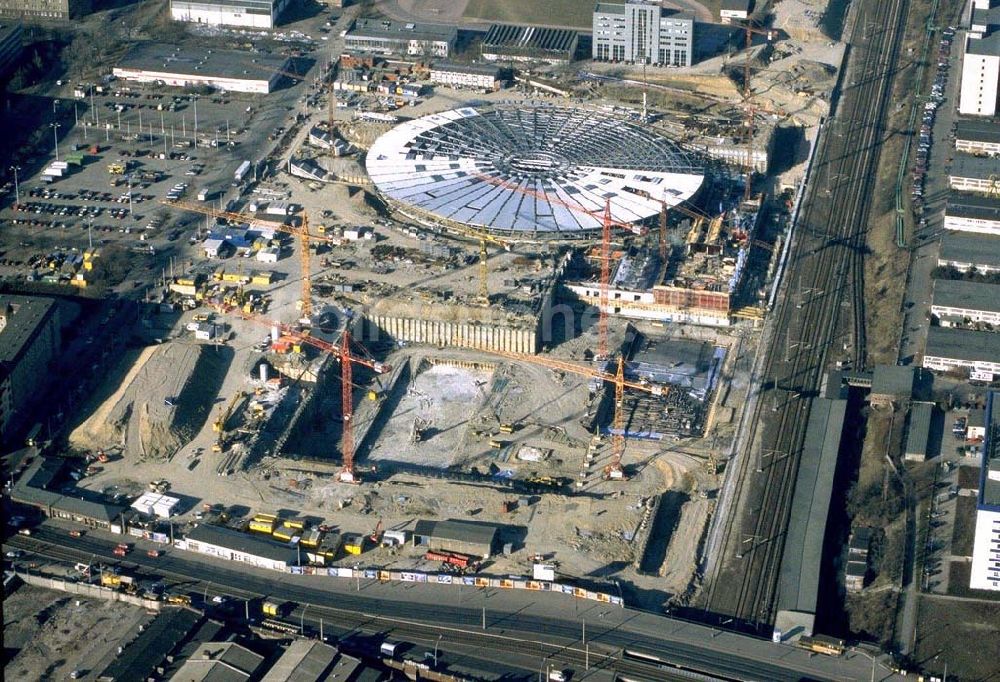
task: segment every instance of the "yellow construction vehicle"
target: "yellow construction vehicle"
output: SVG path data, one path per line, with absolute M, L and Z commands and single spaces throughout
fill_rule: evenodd
M 122 175 L 126 172 L 127 168 L 127 163 L 121 160 L 117 160 L 107 165 L 108 173 L 115 175 Z
M 223 432 L 226 424 L 231 416 L 237 404 L 246 394 L 242 391 L 238 391 L 233 397 L 224 412 L 221 410 L 219 416 L 213 424 L 213 431 L 217 433 Z

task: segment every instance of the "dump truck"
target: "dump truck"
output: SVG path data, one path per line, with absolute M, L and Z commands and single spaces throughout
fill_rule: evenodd
M 285 616 L 292 611 L 292 605 L 285 602 L 265 601 L 262 606 L 262 611 L 265 616 L 280 618 Z

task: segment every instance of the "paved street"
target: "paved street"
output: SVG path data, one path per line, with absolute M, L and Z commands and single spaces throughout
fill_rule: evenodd
M 385 583 L 313 576 L 283 576 L 270 572 L 173 549 L 156 560 L 144 555 L 147 543 L 140 540 L 124 566 L 128 570 L 150 571 L 184 584 L 195 595 L 225 594 L 246 599 L 259 594 L 309 605 L 308 613 L 368 632 L 390 632 L 399 639 L 434 632 L 486 649 L 504 649 L 508 654 L 523 655 L 522 669 L 535 669 L 535 661 L 555 653 L 581 671 L 589 658 L 595 669 L 628 668 L 637 664 L 617 660 L 622 647 L 639 647 L 671 662 L 742 679 L 779 680 L 819 679 L 834 680 L 869 678 L 872 661 L 864 654 L 853 652 L 839 658 L 811 655 L 797 648 L 633 610 L 574 599 L 558 594 L 490 589 L 486 590 L 411 583 Z M 67 561 L 95 559 L 112 563 L 111 551 L 120 537 L 94 531 L 79 539 L 68 538 L 64 529 L 51 522 L 41 527 L 33 538 L 14 537 L 10 545 Z M 880 667 L 877 679 L 895 679 L 889 671 Z

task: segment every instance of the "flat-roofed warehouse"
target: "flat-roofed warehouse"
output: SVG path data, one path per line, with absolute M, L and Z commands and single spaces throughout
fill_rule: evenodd
M 946 328 L 931 326 L 928 331 L 922 367 L 929 369 L 943 371 L 966 368 L 977 372 L 990 373 L 994 375 L 1000 374 L 1000 333 Z
M 997 172 L 997 159 L 974 156 L 960 153 L 955 156 L 949 175 L 949 182 L 951 189 L 981 193 L 986 193 L 1000 189 L 1000 176 Z
M 1000 272 L 1000 237 L 994 236 L 984 236 L 968 233 L 947 233 L 941 238 L 937 263 L 939 267 L 952 267 L 964 272 L 974 270 L 984 274 L 988 274 Z
M 578 45 L 578 33 L 572 30 L 507 24 L 492 24 L 481 43 L 481 56 L 489 61 L 544 62 L 552 64 L 565 64 L 572 61 Z
M 227 91 L 266 94 L 272 91 L 281 79 L 287 63 L 287 58 L 255 53 L 231 50 L 201 49 L 183 49 L 164 43 L 146 43 L 135 46 L 113 69 L 113 75 L 122 79 L 145 83 L 161 83 L 172 86 L 187 87 L 203 85 Z
M 297 562 L 297 551 L 270 541 L 257 538 L 248 534 L 222 527 L 209 524 L 199 524 L 185 535 L 188 550 L 272 570 L 284 570 Z
M 640 223 L 658 217 L 664 204 L 670 208 L 692 197 L 701 187 L 705 172 L 698 159 L 667 137 L 597 110 L 551 106 L 518 106 L 506 104 L 494 107 L 465 107 L 432 114 L 400 124 L 377 139 L 366 155 L 366 169 L 381 194 L 402 212 L 415 214 L 418 219 L 474 226 L 512 238 L 581 238 L 600 231 L 606 202 L 610 201 L 612 220 L 623 223 Z
M 955 193 L 949 195 L 945 211 L 943 227 L 948 230 L 952 230 L 992 235 L 996 236 L 1000 235 L 1000 200 L 994 197 Z
M 59 458 L 47 458 L 39 457 L 26 471 L 13 487 L 11 493 L 11 501 L 37 508 L 48 517 L 70 520 L 94 528 L 112 530 L 112 526 L 120 526 L 120 520 L 125 507 L 94 499 L 66 495 L 49 489 L 63 485 L 66 461 Z
M 385 54 L 397 54 L 414 56 L 447 58 L 455 46 L 457 39 L 457 29 L 453 26 L 371 19 L 358 19 L 344 37 L 344 45 L 347 50 Z
M 949 318 L 955 318 L 994 325 L 1000 325 L 1000 285 L 958 280 L 935 280 L 932 293 L 931 314 L 942 319 L 942 326 L 948 326 L 945 321 Z
M 170 7 L 172 20 L 217 25 L 242 26 L 256 28 L 274 28 L 282 11 L 289 4 L 289 0 L 171 0 Z
M 978 154 L 1000 155 L 1000 121 L 994 120 L 977 120 L 959 119 L 955 125 L 955 147 L 957 151 Z
M 431 550 L 456 552 L 486 559 L 493 554 L 499 541 L 500 526 L 489 524 L 458 520 L 433 521 L 429 520 L 418 520 L 413 532 L 413 543 Z

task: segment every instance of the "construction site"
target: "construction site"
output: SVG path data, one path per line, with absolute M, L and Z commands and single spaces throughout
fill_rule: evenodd
M 751 78 L 782 44 L 771 30 L 748 29 L 746 59 L 716 59 L 741 82 L 731 96 L 686 114 L 652 73 L 619 82 L 575 75 L 475 96 L 442 86 L 403 89 L 425 77 L 418 62 L 343 55 L 307 76 L 268 66 L 268 88 L 284 77 L 295 85 L 237 103 L 253 135 L 268 137 L 253 158 L 233 145 L 194 142 L 213 180 L 180 183 L 155 203 L 156 229 L 177 229 L 169 249 L 138 287 L 140 317 L 124 349 L 70 420 L 68 448 L 104 456 L 77 485 L 96 494 L 131 496 L 156 480 L 194 501 L 285 517 L 313 517 L 342 535 L 371 533 L 371 528 L 406 529 L 415 518 L 470 518 L 506 528 L 509 547 L 491 559 L 493 574 L 525 572 L 539 556 L 557 565 L 561 576 L 586 584 L 617 580 L 630 601 L 657 608 L 671 600 L 683 602 L 696 589 L 698 560 L 747 392 L 760 329 L 786 240 L 792 194 L 806 157 L 797 148 L 777 179 L 769 175 L 781 130 L 765 104 L 752 104 Z M 296 106 L 279 127 L 256 122 L 257 108 L 283 99 Z M 402 566 L 424 560 L 397 551 L 366 557 L 370 563 Z M 800 133 L 823 113 L 815 95 L 792 126 Z M 130 202 L 134 165 L 124 161 L 108 173 L 128 177 Z M 70 179 L 108 181 L 92 164 Z M 212 123 L 229 138 L 228 114 L 218 113 Z M 164 84 L 143 82 L 136 90 L 163 90 Z M 332 561 L 358 561 L 352 551 Z

